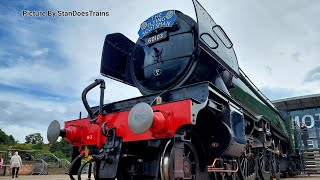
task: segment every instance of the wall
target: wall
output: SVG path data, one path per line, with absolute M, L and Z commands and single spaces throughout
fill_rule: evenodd
M 316 108 L 307 108 L 307 109 L 291 111 L 289 112 L 292 117 L 293 122 L 294 122 L 297 127 L 298 131 L 300 128 L 301 121 L 302 123 L 303 121 L 306 125 L 308 129 L 309 134 L 309 138 L 308 142 L 309 148 L 320 148 L 319 145 L 320 125 L 320 110 L 319 106 L 318 108 L 314 107 Z
M 32 163 L 33 162 L 23 162 L 23 164 L 20 168 L 19 171 L 19 175 L 31 175 L 33 166 Z M 9 166 L 6 167 L 6 170 L 5 175 L 11 175 L 11 169 L 8 161 L 7 163 L 5 164 Z M 4 167 L 0 172 L 1 172 L 0 175 L 1 176 L 3 176 Z

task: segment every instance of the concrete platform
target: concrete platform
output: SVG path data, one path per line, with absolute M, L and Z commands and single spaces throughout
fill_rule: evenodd
M 69 176 L 67 175 L 21 175 L 17 178 L 13 178 L 10 176 L 0 176 L 0 180 L 70 180 Z M 81 179 L 85 179 L 88 177 L 85 175 L 83 175 Z M 74 177 L 76 177 L 75 175 Z

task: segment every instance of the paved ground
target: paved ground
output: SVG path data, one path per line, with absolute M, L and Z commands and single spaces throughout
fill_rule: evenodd
M 320 180 L 320 176 L 297 176 L 299 177 L 289 178 L 283 178 L 280 180 L 309 180 L 307 179 L 316 180 Z
M 11 176 L 0 176 L 0 180 L 6 180 L 4 179 L 10 180 L 8 179 L 13 180 L 70 180 L 69 176 L 67 175 L 21 175 L 17 178 L 11 178 Z M 86 179 L 86 176 L 82 176 L 81 180 L 82 179 Z
M 0 176 L 0 180 L 6 180 L 4 179 L 11 180 L 16 179 L 16 180 L 20 179 L 18 180 L 70 180 L 68 176 L 66 175 L 32 175 L 24 176 L 22 175 L 18 177 L 20 178 L 11 178 L 11 176 Z M 320 176 L 308 176 L 302 177 L 304 176 L 298 176 L 300 177 L 290 178 L 286 178 L 282 180 L 309 180 L 307 179 L 316 180 L 320 180 Z M 83 176 L 82 179 L 86 179 L 86 176 Z

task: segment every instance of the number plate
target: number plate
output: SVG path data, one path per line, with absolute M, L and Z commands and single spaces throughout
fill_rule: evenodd
M 168 36 L 168 35 L 167 31 L 163 31 L 165 32 L 162 32 L 158 34 L 145 39 L 145 43 L 146 45 L 150 45 L 163 40 L 167 38 Z

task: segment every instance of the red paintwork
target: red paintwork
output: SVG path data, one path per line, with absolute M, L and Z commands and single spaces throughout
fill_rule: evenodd
M 66 135 L 64 138 L 70 142 L 74 146 L 78 146 L 95 145 L 99 148 L 102 148 L 105 141 L 105 136 L 102 135 L 100 128 L 103 122 L 108 121 L 106 127 L 111 126 L 116 128 L 116 136 L 122 137 L 124 142 L 147 140 L 163 138 L 172 138 L 178 128 L 184 125 L 191 124 L 192 120 L 192 103 L 190 99 L 181 101 L 158 105 L 153 106 L 152 109 L 157 112 L 154 112 L 154 122 L 151 128 L 147 132 L 140 134 L 136 134 L 129 129 L 128 123 L 128 119 L 129 111 L 118 112 L 110 114 L 104 115 L 99 115 L 98 120 L 96 124 L 89 124 L 89 118 L 79 119 L 65 122 Z
M 155 135 L 161 135 L 162 133 L 166 133 L 166 132 L 170 125 L 169 123 L 170 121 L 169 122 L 169 117 L 166 113 L 158 112 L 154 112 L 154 119 L 153 117 L 154 121 L 153 124 L 150 129 L 150 133 L 151 132 Z

